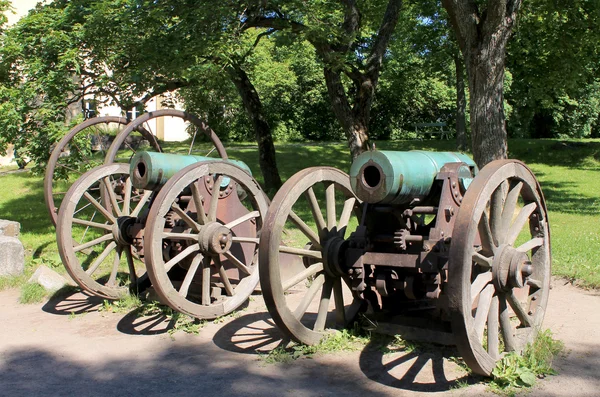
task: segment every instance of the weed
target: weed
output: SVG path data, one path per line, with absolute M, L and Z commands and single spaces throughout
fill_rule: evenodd
M 142 305 L 140 298 L 135 295 L 128 294 L 122 297 L 121 299 L 112 301 L 104 300 L 102 304 L 98 310 L 100 311 L 116 313 L 125 313 L 141 307 Z
M 20 295 L 19 302 L 23 304 L 41 303 L 46 296 L 47 292 L 44 287 L 37 283 L 27 283 L 22 286 Z
M 268 354 L 259 356 L 266 364 L 281 363 L 287 363 L 300 358 L 310 358 L 316 354 L 321 353 L 330 353 L 342 351 L 354 351 L 359 350 L 368 344 L 370 339 L 359 327 L 356 322 L 354 327 L 350 329 L 336 330 L 329 333 L 317 344 L 312 346 L 301 344 L 294 344 L 288 347 L 280 346 L 270 351 Z
M 504 395 L 514 395 L 519 389 L 532 387 L 535 383 L 537 378 L 539 378 L 556 373 L 552 367 L 553 358 L 563 350 L 564 346 L 562 342 L 553 339 L 550 329 L 539 333 L 533 343 L 528 345 L 521 356 L 513 351 L 505 355 L 497 364 L 492 373 L 493 379 L 490 383 L 490 388 L 493 392 Z
M 19 276 L 4 276 L 0 277 L 0 291 L 4 290 L 18 287 L 26 282 L 26 277 L 23 275 Z
M 383 344 L 379 349 L 385 354 L 390 354 L 398 352 L 411 353 L 417 351 L 420 349 L 419 345 L 413 342 L 405 340 L 401 337 L 399 335 L 395 335 L 391 340 L 388 339 L 387 343 Z
M 179 331 L 189 334 L 198 335 L 200 331 L 207 323 L 207 322 L 203 320 L 199 320 L 188 315 L 177 312 L 173 312 L 170 319 L 173 323 L 173 327 L 167 331 L 173 340 L 174 338 L 174 334 Z
M 295 360 L 298 357 L 294 357 L 291 350 L 287 349 L 283 346 L 278 346 L 267 354 L 259 354 L 259 358 L 266 364 L 273 364 L 280 363 L 287 364 Z

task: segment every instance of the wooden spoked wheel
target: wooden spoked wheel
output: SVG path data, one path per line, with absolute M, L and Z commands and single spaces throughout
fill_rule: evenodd
M 243 169 L 227 163 L 217 161 L 192 164 L 171 177 L 156 197 L 149 214 L 145 232 L 145 260 L 151 282 L 159 297 L 174 309 L 200 319 L 209 319 L 227 314 L 239 307 L 255 289 L 259 281 L 257 253 L 259 238 L 268 206 L 267 201 L 257 182 Z
M 129 176 L 129 164 L 111 164 L 97 167 L 87 172 L 73 184 L 66 194 L 58 214 L 57 233 L 57 240 L 60 256 L 70 276 L 85 290 L 95 295 L 110 299 L 118 299 L 130 290 L 134 290 L 145 274 L 144 264 L 138 258 L 137 252 L 132 246 L 131 230 L 137 218 L 146 214 L 151 191 L 140 191 L 132 187 Z
M 162 109 L 143 114 L 132 121 L 113 141 L 106 154 L 105 163 L 122 162 L 128 163 L 137 150 L 154 151 L 179 154 L 192 154 L 227 159 L 226 150 L 218 137 L 208 125 L 197 117 L 189 113 L 174 109 Z M 187 131 L 186 139 L 180 142 L 166 142 L 159 132 L 161 128 L 165 130 L 169 128 L 168 123 L 176 123 Z M 208 141 L 207 145 L 200 144 L 202 134 Z M 138 131 L 148 131 L 150 138 L 144 135 Z
M 447 285 L 452 325 L 458 348 L 465 361 L 474 372 L 489 376 L 504 352 L 521 351 L 536 335 L 542 323 L 547 303 L 551 271 L 550 234 L 545 203 L 540 187 L 531 171 L 523 163 L 512 160 L 499 160 L 488 164 L 476 177 L 467 191 L 458 212 L 451 243 L 449 265 L 449 279 Z
M 345 239 L 358 224 L 356 213 L 359 201 L 352 192 L 348 175 L 334 168 L 320 167 L 306 169 L 296 174 L 285 183 L 273 199 L 266 219 L 259 248 L 261 285 L 267 308 L 280 330 L 293 340 L 307 344 L 314 344 L 320 341 L 328 328 L 343 327 L 354 318 L 361 304 L 361 300 L 354 296 L 348 286 L 350 282 L 336 264 L 341 247 L 347 243 Z M 293 255 L 299 257 L 300 266 L 286 270 L 282 265 L 286 261 L 282 255 Z
M 44 198 L 52 223 L 56 226 L 58 209 L 66 192 L 73 182 L 87 171 L 103 163 L 111 140 L 123 130 L 128 123 L 127 119 L 120 117 L 106 116 L 92 118 L 80 123 L 68 132 L 55 146 L 49 159 L 44 181 Z M 141 130 L 140 134 L 149 137 L 147 131 Z

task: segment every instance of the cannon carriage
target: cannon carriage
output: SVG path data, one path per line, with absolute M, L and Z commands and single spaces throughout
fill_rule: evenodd
M 444 344 L 456 344 L 465 361 L 474 372 L 489 376 L 503 352 L 522 350 L 536 334 L 542 322 L 547 301 L 550 277 L 550 237 L 546 207 L 540 187 L 531 171 L 522 162 L 511 160 L 494 161 L 479 171 L 471 159 L 458 153 L 368 151 L 359 156 L 352 164 L 349 175 L 330 167 L 308 168 L 291 177 L 274 197 L 263 227 L 259 248 L 261 286 L 267 307 L 278 327 L 289 337 L 301 343 L 316 344 L 330 328 L 344 326 L 360 313 L 368 327 L 383 332 Z M 279 263 L 283 254 L 296 254 L 304 265 L 292 275 L 282 274 Z
M 160 300 L 176 310 L 201 319 L 215 318 L 233 311 L 245 301 L 258 284 L 257 242 L 268 204 L 266 197 L 244 163 L 228 159 L 224 150 L 222 159 L 189 155 L 177 155 L 155 152 L 137 152 L 130 163 L 109 163 L 91 169 L 76 180 L 63 198 L 57 218 L 57 240 L 62 261 L 71 277 L 85 290 L 95 295 L 110 299 L 116 299 L 131 291 L 137 292 L 151 285 Z
M 550 275 L 550 233 L 544 198 L 534 175 L 523 163 L 513 160 L 493 161 L 480 171 L 470 158 L 460 153 L 415 151 L 407 152 L 371 151 L 362 154 L 352 164 L 349 175 L 332 167 L 309 167 L 289 178 L 270 203 L 244 163 L 228 160 L 226 151 L 212 130 L 198 120 L 182 112 L 181 116 L 191 120 L 213 142 L 217 157 L 166 154 L 157 140 L 155 152 L 124 151 L 131 164 L 116 163 L 131 133 L 145 134 L 145 121 L 158 115 L 148 114 L 126 126 L 107 151 L 104 164 L 86 172 L 67 190 L 56 218 L 59 252 L 69 274 L 85 291 L 111 299 L 152 286 L 162 303 L 197 318 L 213 318 L 229 313 L 241 305 L 256 288 L 259 278 L 266 305 L 277 326 L 291 339 L 306 344 L 317 344 L 330 328 L 344 327 L 359 317 L 369 329 L 442 344 L 456 344 L 467 365 L 476 373 L 489 375 L 504 352 L 520 350 L 534 338 L 542 322 L 548 298 Z M 48 199 L 51 214 L 56 206 Z

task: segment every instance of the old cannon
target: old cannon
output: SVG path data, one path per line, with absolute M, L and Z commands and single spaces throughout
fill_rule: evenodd
M 197 156 L 146 152 L 137 152 L 130 164 L 118 163 L 101 165 L 85 173 L 70 187 L 63 200 L 58 214 L 57 239 L 61 258 L 69 274 L 84 290 L 101 297 L 115 299 L 132 290 L 152 285 L 160 300 L 177 310 L 198 318 L 214 318 L 231 312 L 246 300 L 258 283 L 257 245 L 263 217 L 268 209 L 267 199 L 245 164 L 238 161 Z
M 268 309 L 279 328 L 292 339 L 307 344 L 317 343 L 329 328 L 344 326 L 360 313 L 366 326 L 382 332 L 444 344 L 456 344 L 465 361 L 474 372 L 488 376 L 504 352 L 521 350 L 536 334 L 542 322 L 547 302 L 550 277 L 550 237 L 547 213 L 541 189 L 533 174 L 523 163 L 513 160 L 494 161 L 479 171 L 471 159 L 459 153 L 369 151 L 359 156 L 352 164 L 349 175 L 334 168 L 322 167 L 305 169 L 289 179 L 275 196 L 264 222 L 259 248 L 261 286 Z M 292 275 L 282 275 L 279 258 L 290 253 L 298 256 L 304 265 Z

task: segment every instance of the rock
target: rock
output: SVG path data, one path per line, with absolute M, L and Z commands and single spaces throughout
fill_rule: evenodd
M 20 231 L 20 223 L 15 221 L 4 220 L 0 220 L 0 236 L 19 237 Z
M 30 283 L 37 283 L 44 287 L 47 291 L 55 291 L 60 289 L 69 283 L 65 278 L 51 269 L 45 266 L 40 266 L 31 277 L 28 281 Z
M 24 247 L 18 238 L 2 235 L 0 235 L 0 276 L 13 275 L 19 275 L 23 274 L 24 268 Z

